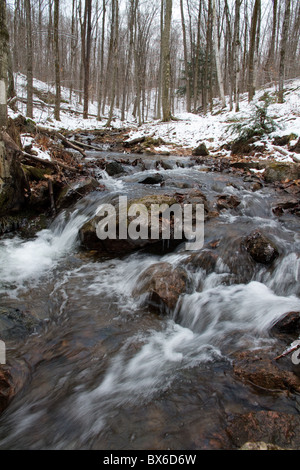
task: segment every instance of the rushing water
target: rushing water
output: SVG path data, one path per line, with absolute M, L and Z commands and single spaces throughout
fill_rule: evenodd
M 7 345 L 8 363 L 18 371 L 24 383 L 20 391 L 0 418 L 0 449 L 189 449 L 222 447 L 226 441 L 222 437 L 228 416 L 249 410 L 268 409 L 295 411 L 294 402 L 286 397 L 260 394 L 236 380 L 231 371 L 232 354 L 237 350 L 270 347 L 275 340 L 268 334 L 271 327 L 285 312 L 300 310 L 299 286 L 300 264 L 299 251 L 300 221 L 287 217 L 280 220 L 274 216 L 271 210 L 275 195 L 270 188 L 253 193 L 249 184 L 232 176 L 206 172 L 204 167 L 196 167 L 179 158 L 171 161 L 172 169 L 157 168 L 166 180 L 164 186 L 147 187 L 138 183 L 143 178 L 158 171 L 150 156 L 144 171 L 128 166 L 127 173 L 112 179 L 104 170 L 98 174 L 108 191 L 89 195 L 68 211 L 61 213 L 47 230 L 40 231 L 33 240 L 7 237 L 0 242 L 1 304 L 29 312 L 42 321 L 42 327 L 26 339 L 11 339 Z M 159 192 L 164 193 L 185 186 L 201 188 L 212 204 L 220 193 L 236 195 L 242 202 L 236 209 L 225 211 L 205 224 L 205 244 L 221 240 L 215 252 L 218 257 L 215 268 L 211 271 L 184 263 L 189 255 L 181 244 L 174 252 L 166 254 L 141 252 L 121 257 L 97 257 L 81 251 L 78 238 L 78 229 L 92 217 L 102 202 L 108 202 L 119 195 L 141 195 Z M 165 260 L 175 266 L 186 266 L 191 287 L 179 300 L 173 312 L 164 316 L 158 315 L 133 295 L 140 273 L 151 265 Z M 264 230 L 277 244 L 281 255 L 270 268 L 258 264 L 251 269 L 245 264 L 238 247 L 238 240 L 256 228 Z

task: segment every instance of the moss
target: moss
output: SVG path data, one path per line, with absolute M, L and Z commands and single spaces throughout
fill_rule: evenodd
M 52 174 L 52 170 L 50 169 L 43 169 L 26 165 L 22 165 L 23 171 L 30 181 L 39 181 L 44 180 L 46 179 L 45 175 L 49 175 Z

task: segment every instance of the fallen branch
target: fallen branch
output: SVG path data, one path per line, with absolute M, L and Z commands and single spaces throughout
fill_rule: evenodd
M 53 129 L 48 129 L 40 126 L 36 126 L 37 131 L 48 136 L 55 137 L 57 137 L 68 146 L 79 152 L 84 158 L 86 157 L 85 153 L 81 148 L 74 144 L 68 139 L 59 132 Z
M 296 351 L 300 348 L 300 343 L 299 343 L 295 345 L 296 346 L 291 345 L 291 347 L 286 350 L 281 354 L 274 359 L 277 360 L 278 360 L 289 355 L 290 354 Z M 291 343 L 293 344 L 295 343 Z
M 54 167 L 58 166 L 70 171 L 76 172 L 77 170 L 74 168 L 70 166 L 60 162 L 56 160 L 45 160 L 27 153 L 21 151 L 21 154 L 22 158 L 33 163 L 40 163 L 43 165 L 47 166 Z

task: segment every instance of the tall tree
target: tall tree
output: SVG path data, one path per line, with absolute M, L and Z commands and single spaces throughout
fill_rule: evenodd
M 9 36 L 6 23 L 6 0 L 0 0 L 0 127 L 6 127 L 7 123 L 7 82 L 8 60 L 8 46 Z
M 279 83 L 278 102 L 283 104 L 284 100 L 284 84 L 285 72 L 286 52 L 288 37 L 288 33 L 290 20 L 291 0 L 285 0 L 285 8 L 284 19 L 283 23 L 281 40 L 280 49 L 280 54 L 279 77 Z
M 255 59 L 255 55 L 257 40 L 257 29 L 261 6 L 261 0 L 255 0 L 252 16 L 251 22 L 250 39 L 249 58 L 248 73 L 248 102 L 252 101 L 255 93 L 255 89 L 254 85 L 255 77 L 254 70 L 255 72 L 255 65 L 254 63 Z
M 32 32 L 32 21 L 31 4 L 31 0 L 25 0 L 25 6 L 26 28 L 26 35 L 27 57 L 27 110 L 26 112 L 28 117 L 33 118 L 33 55 Z
M 171 68 L 170 55 L 170 34 L 171 30 L 172 8 L 172 0 L 162 0 L 164 3 L 164 20 L 162 40 L 162 71 L 163 69 L 162 78 L 162 104 L 163 116 L 162 120 L 165 122 L 170 121 L 172 118 L 171 112 L 170 89 Z
M 85 30 L 86 32 L 85 48 L 84 55 L 84 99 L 83 118 L 86 119 L 88 118 L 89 90 L 90 80 L 90 67 L 91 45 L 91 34 L 92 28 L 91 24 L 92 2 L 91 0 L 86 0 L 85 3 L 85 19 L 84 19 L 86 26 Z
M 103 88 L 104 62 L 104 51 L 105 33 L 106 11 L 106 0 L 103 0 L 102 9 L 102 25 L 101 38 L 100 59 L 99 77 L 98 90 L 98 98 L 97 119 L 101 121 L 101 108 L 103 92 Z
M 112 0 L 112 11 L 111 34 L 111 39 L 112 69 L 112 77 L 110 77 L 112 81 L 111 94 L 111 98 L 109 114 L 108 119 L 106 125 L 108 127 L 110 126 L 112 121 L 115 102 L 116 94 L 116 87 L 118 67 L 117 62 L 118 51 L 119 35 L 119 0 Z
M 56 120 L 60 120 L 60 108 L 61 96 L 60 73 L 60 59 L 59 36 L 59 0 L 54 0 L 54 40 L 55 62 L 55 77 L 56 91 L 55 106 L 55 110 L 54 114 Z
M 267 60 L 265 64 L 265 68 L 264 68 L 267 78 L 268 81 L 271 81 L 274 73 L 274 66 L 275 52 L 276 36 L 277 22 L 278 0 L 273 0 L 273 5 L 272 26 L 272 34 L 270 39 L 270 43 Z
M 190 83 L 188 57 L 187 40 L 186 35 L 186 31 L 185 20 L 184 15 L 183 0 L 180 0 L 181 19 L 182 27 L 183 40 L 184 60 L 185 71 L 186 83 L 186 100 L 187 112 L 191 112 L 191 96 Z
M 221 104 L 223 108 L 226 106 L 223 76 L 221 66 L 221 62 L 219 46 L 218 29 L 217 24 L 216 1 L 212 0 L 212 4 L 213 24 L 213 40 L 215 56 L 216 63 L 217 75 L 219 90 L 221 100 Z
M 233 58 L 233 75 L 234 85 L 233 85 L 235 104 L 235 111 L 238 112 L 239 110 L 239 97 L 240 75 L 240 65 L 239 61 L 240 45 L 240 7 L 243 0 L 235 0 L 235 19 L 234 26 L 232 54 Z

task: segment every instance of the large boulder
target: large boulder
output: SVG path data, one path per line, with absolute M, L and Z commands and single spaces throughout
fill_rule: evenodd
M 0 216 L 10 213 L 16 212 L 23 208 L 29 198 L 30 193 L 30 189 L 24 173 L 21 166 L 19 158 L 21 152 L 19 148 L 16 144 L 6 132 L 1 132 L 0 135 Z
M 151 266 L 144 271 L 140 276 L 137 282 L 137 286 L 132 294 L 136 297 L 146 295 L 146 303 L 161 312 L 168 312 L 174 310 L 175 307 L 180 296 L 186 292 L 188 285 L 188 276 L 186 271 L 181 267 L 174 267 L 169 263 L 163 262 Z
M 264 179 L 267 183 L 272 183 L 280 181 L 289 180 L 296 180 L 300 178 L 300 164 L 296 163 L 290 163 L 272 162 L 267 165 L 263 175 Z
M 193 148 L 192 155 L 195 156 L 200 156 L 204 157 L 209 155 L 209 152 L 205 144 L 206 143 L 200 143 L 194 150 Z
M 119 237 L 120 220 L 126 220 L 127 228 L 138 219 L 128 215 L 124 208 L 119 208 L 118 199 L 112 200 L 110 204 L 115 208 L 116 218 L 116 237 L 108 237 L 105 239 L 100 239 L 97 234 L 100 223 L 107 217 L 97 215 L 85 224 L 79 231 L 81 243 L 84 249 L 94 250 L 104 254 L 118 254 L 129 253 L 147 247 L 157 245 L 164 251 L 169 251 L 184 241 L 185 237 L 184 226 L 179 236 L 176 236 L 176 220 L 172 215 L 164 217 L 161 213 L 158 236 L 152 238 L 153 221 L 151 217 L 151 209 L 154 205 L 170 207 L 177 203 L 182 209 L 185 204 L 191 204 L 194 209 L 198 203 L 204 205 L 204 213 L 205 217 L 209 217 L 209 206 L 205 196 L 200 190 L 188 190 L 181 193 L 177 192 L 172 195 L 160 194 L 147 196 L 137 199 L 128 200 L 128 208 L 134 205 L 141 205 L 143 210 L 140 218 L 139 231 L 147 236 L 133 238 L 128 236 L 124 239 Z M 192 223 L 195 223 L 195 210 L 192 215 Z M 169 230 L 169 236 L 167 239 L 164 230 Z

